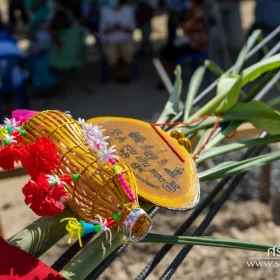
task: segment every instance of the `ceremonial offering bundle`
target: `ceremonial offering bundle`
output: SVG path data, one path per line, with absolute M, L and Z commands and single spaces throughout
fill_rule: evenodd
M 190 209 L 197 204 L 199 197 L 199 184 L 195 165 L 189 153 L 190 147 L 189 141 L 179 132 L 173 132 L 171 136 L 153 125 L 137 120 L 109 117 L 91 119 L 87 122 L 81 119 L 77 120 L 73 119 L 69 113 L 52 110 L 41 112 L 18 110 L 13 113 L 12 119 L 6 119 L 4 123 L 0 128 L 0 167 L 6 170 L 11 170 L 15 168 L 15 163 L 21 163 L 23 167 L 30 176 L 29 182 L 24 186 L 22 191 L 25 196 L 25 202 L 38 216 L 52 216 L 62 212 L 66 202 L 80 219 L 72 218 L 65 218 L 61 222 L 67 221 L 66 229 L 70 235 L 69 243 L 73 237 L 78 237 L 81 246 L 81 237 L 89 233 L 95 233 L 95 238 L 104 233 L 110 236 L 110 227 L 117 226 L 129 240 L 136 242 L 144 238 L 153 225 L 149 216 L 139 205 L 138 196 L 152 204 L 171 209 L 182 210 Z

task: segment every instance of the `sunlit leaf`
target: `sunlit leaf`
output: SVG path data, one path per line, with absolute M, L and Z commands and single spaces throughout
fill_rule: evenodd
M 195 72 L 192 77 L 190 81 L 189 87 L 186 100 L 185 110 L 184 117 L 184 121 L 187 121 L 188 118 L 192 108 L 194 98 L 195 98 L 203 79 L 205 72 L 205 66 L 200 66 Z
M 231 74 L 233 75 L 224 75 L 218 80 L 217 91 L 217 96 L 221 95 L 225 98 L 222 98 L 220 103 L 218 104 L 214 111 L 215 114 L 218 115 L 224 112 L 229 110 L 231 107 L 235 105 L 238 100 L 241 88 L 241 78 L 239 75 L 235 75 Z M 208 112 L 211 113 L 213 112 Z
M 208 69 L 210 71 L 214 74 L 218 76 L 221 76 L 224 72 L 216 63 L 211 60 L 205 60 L 204 64 Z
M 251 147 L 255 147 L 267 144 L 278 142 L 280 141 L 280 135 L 277 135 L 273 136 L 269 136 L 262 138 L 251 139 L 228 144 L 226 145 L 203 150 L 200 155 L 198 159 L 195 161 L 198 163 L 202 162 L 210 158 L 214 158 L 214 157 L 232 152 L 241 150 L 242 149 Z
M 156 243 L 171 244 L 194 245 L 206 246 L 217 247 L 221 247 L 226 248 L 239 249 L 255 251 L 267 252 L 268 249 L 273 248 L 274 245 L 268 244 L 255 243 L 251 243 L 246 241 L 236 239 L 224 238 L 209 236 L 198 237 L 182 236 L 158 235 L 160 234 L 148 234 L 144 239 L 139 242 L 144 243 Z
M 277 55 L 272 56 L 261 61 L 257 63 L 242 71 L 242 87 L 249 83 L 249 82 L 253 81 L 259 77 L 266 72 L 270 71 L 271 70 L 276 69 L 280 67 L 280 54 L 275 54 Z
M 257 127 L 263 130 L 268 132 L 270 134 L 280 134 L 280 112 L 266 104 L 261 102 L 253 101 L 248 103 L 242 104 L 237 104 L 227 113 L 227 117 L 232 118 L 236 120 L 247 120 Z
M 166 122 L 170 119 L 170 115 L 173 115 L 173 118 L 180 110 L 180 99 L 182 88 L 181 70 L 181 66 L 177 66 L 175 72 L 176 77 L 175 80 L 175 85 L 173 91 L 170 96 L 168 102 L 167 102 L 163 111 L 158 120 L 158 123 L 162 123 Z
M 213 113 L 218 114 L 222 113 L 224 111 L 228 110 L 237 102 L 241 87 L 241 76 L 235 75 L 225 74 L 218 80 L 217 95 L 188 119 L 190 121 L 200 117 Z
M 250 36 L 247 41 L 244 45 L 240 52 L 236 62 L 233 68 L 233 70 L 232 72 L 236 74 L 239 74 L 240 70 L 241 70 L 245 60 L 246 56 L 248 53 L 252 48 L 260 37 L 262 33 L 262 31 L 260 30 L 254 30 L 252 34 Z
M 267 154 L 245 160 L 237 162 L 225 162 L 218 165 L 206 171 L 199 173 L 199 177 L 200 181 L 207 181 L 214 180 L 222 178 L 230 177 L 247 171 L 251 169 L 255 168 L 259 166 L 265 165 L 280 159 L 280 152 L 275 152 Z

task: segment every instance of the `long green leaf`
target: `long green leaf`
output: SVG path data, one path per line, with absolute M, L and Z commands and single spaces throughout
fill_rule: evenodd
M 266 131 L 271 134 L 280 134 L 280 112 L 264 103 L 256 101 L 254 101 L 244 104 L 237 104 L 228 112 L 227 117 L 234 117 L 235 119 L 239 118 L 239 120 L 247 120 L 257 127 L 261 129 Z
M 214 180 L 222 178 L 230 177 L 244 172 L 257 167 L 260 166 L 268 164 L 272 162 L 280 159 L 280 152 L 275 152 L 251 158 L 243 161 L 237 162 L 227 162 L 220 164 L 215 167 L 203 172 L 199 173 L 199 177 L 200 181 L 207 181 Z
M 249 83 L 249 82 L 253 81 L 259 77 L 263 74 L 274 69 L 276 69 L 280 67 L 280 54 L 275 54 L 277 55 L 272 56 L 261 61 L 257 63 L 242 71 L 242 87 Z
M 196 96 L 197 93 L 199 88 L 201 85 L 205 72 L 206 69 L 205 66 L 200 66 L 195 72 L 192 77 L 190 81 L 189 87 L 186 100 L 185 110 L 184 117 L 184 121 L 187 121 L 191 111 L 193 105 L 193 101 Z
M 262 33 L 262 31 L 260 30 L 255 30 L 250 36 L 247 41 L 244 45 L 240 52 L 236 62 L 233 68 L 233 73 L 238 74 L 241 70 L 243 66 L 245 59 L 245 58 L 248 53 L 252 48 L 260 37 Z
M 273 70 L 264 74 L 264 76 L 254 85 L 252 89 L 251 88 L 247 95 L 246 94 L 242 100 L 242 102 L 247 102 L 252 100 L 260 91 L 273 77 L 277 71 L 278 70 Z
M 220 77 L 222 74 L 223 76 L 224 71 L 214 62 L 211 60 L 205 60 L 204 64 L 207 68 L 210 71 L 214 74 Z
M 65 224 L 61 224 L 60 220 L 67 217 L 77 217 L 67 206 L 62 213 L 55 216 L 49 217 L 43 217 L 39 219 L 11 237 L 6 241 L 10 244 L 20 248 L 31 254 L 36 257 L 39 257 L 43 254 L 58 242 L 62 238 L 68 233 L 65 229 Z
M 123 244 L 123 240 L 121 235 L 117 233 L 117 229 L 113 227 L 112 232 L 112 245 L 109 244 L 108 239 L 107 242 L 104 234 L 93 242 L 84 247 L 82 251 L 69 262 L 60 272 L 60 274 L 66 277 L 70 280 L 79 280 L 84 279 L 107 257 L 116 249 Z
M 212 139 L 210 139 L 210 140 L 206 146 L 205 145 L 205 150 L 213 147 L 222 142 L 225 138 L 233 133 L 243 122 L 241 121 L 234 121 L 236 122 L 231 122 L 227 127 L 220 132 Z
M 232 75 L 226 74 L 228 75 L 224 75 L 219 79 L 217 89 L 217 95 L 210 101 L 204 106 L 189 118 L 189 122 L 197 118 L 204 116 L 208 114 L 214 113 L 218 114 L 232 107 L 236 102 L 238 98 L 240 92 L 241 82 L 241 77 L 237 75 Z
M 269 136 L 262 138 L 253 139 L 242 141 L 237 142 L 222 146 L 216 147 L 202 151 L 199 157 L 196 161 L 196 163 L 200 163 L 210 158 L 236 151 L 246 148 L 253 147 L 255 147 L 267 144 L 278 142 L 280 141 L 280 135 L 277 135 L 273 136 Z
M 275 97 L 277 98 L 274 98 L 267 102 L 267 106 L 268 105 L 272 107 L 277 106 L 279 103 L 280 105 L 280 97 Z
M 108 239 L 106 242 L 106 238 L 105 233 L 91 243 L 85 246 L 82 251 L 69 262 L 60 272 L 60 273 L 65 276 L 71 275 L 71 280 L 79 280 L 84 279 L 108 256 L 116 249 L 120 246 L 125 243 L 125 238 L 124 240 L 123 235 L 118 232 L 117 228 L 112 228 L 112 241 L 111 245 Z M 141 203 L 141 208 L 147 212 L 153 207 L 147 203 Z
M 193 152 L 194 153 L 196 153 L 199 148 L 201 147 L 208 136 L 210 132 L 212 129 L 213 128 L 209 128 L 209 129 L 204 130 L 200 138 L 198 143 L 197 143 L 196 147 Z
M 173 91 L 170 96 L 168 102 L 167 102 L 163 111 L 158 120 L 159 123 L 163 123 L 167 122 L 173 117 L 181 110 L 180 105 L 180 99 L 182 88 L 181 70 L 181 66 L 177 66 L 175 72 L 176 77 L 175 80 L 175 85 Z
M 274 247 L 274 245 L 268 244 L 252 243 L 236 239 L 222 238 L 214 237 L 210 236 L 210 237 L 205 236 L 201 237 L 177 236 L 162 235 L 156 234 L 148 234 L 140 243 L 157 243 L 170 244 L 193 245 L 205 246 L 218 247 L 236 249 L 241 249 L 245 250 L 256 251 L 267 252 L 269 249 Z
M 229 109 L 235 105 L 238 100 L 240 94 L 241 86 L 241 78 L 239 75 L 235 75 L 231 74 L 233 75 L 223 75 L 219 80 L 217 86 L 217 93 L 218 97 L 220 95 L 224 96 L 224 97 L 219 104 L 218 104 L 213 112 L 217 115 L 229 110 Z M 211 111 L 208 113 L 212 113 Z

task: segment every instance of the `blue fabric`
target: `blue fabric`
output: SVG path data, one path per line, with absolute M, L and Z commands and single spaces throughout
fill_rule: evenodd
M 173 10 L 179 12 L 188 10 L 190 7 L 190 5 L 189 0 L 166 0 L 167 7 L 171 10 Z
M 91 5 L 91 0 L 83 0 L 81 3 L 81 13 L 83 17 L 85 17 L 90 9 Z M 95 22 L 93 23 L 97 23 L 99 20 L 99 19 L 98 15 L 93 15 L 92 17 L 91 15 L 90 21 Z M 99 12 L 102 6 L 102 2 L 97 0 L 95 1 L 97 1 L 97 5 Z
M 34 87 L 41 89 L 45 89 L 50 88 L 56 85 L 58 81 L 56 76 L 51 70 L 48 65 L 46 55 L 40 55 L 42 56 L 37 56 L 31 59 L 30 60 L 29 64 L 29 68 Z
M 31 12 L 30 18 L 30 22 L 33 24 L 43 24 L 47 23 L 52 10 L 52 5 L 49 0 L 46 4 L 45 4 L 39 9 L 32 13 Z M 40 1 L 38 0 L 24 0 L 24 4 L 26 9 L 30 9 L 33 5 L 35 5 Z
M 272 27 L 276 27 L 280 25 L 280 14 L 279 16 L 280 10 L 280 0 L 257 0 L 256 2 L 255 15 L 255 22 L 258 23 L 264 23 Z

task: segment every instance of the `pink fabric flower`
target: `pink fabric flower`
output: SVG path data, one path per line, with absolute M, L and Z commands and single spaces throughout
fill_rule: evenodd
M 27 110 L 16 110 L 12 112 L 12 118 L 15 118 L 16 120 L 16 122 L 17 126 L 23 125 L 21 124 L 26 121 L 27 121 L 34 115 L 40 112 L 37 111 Z

